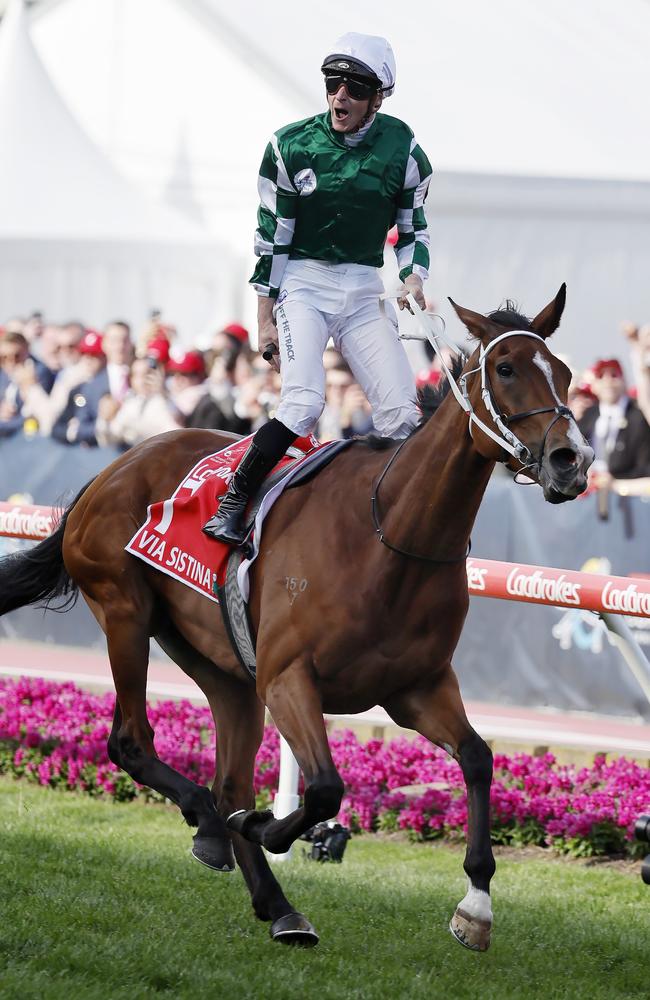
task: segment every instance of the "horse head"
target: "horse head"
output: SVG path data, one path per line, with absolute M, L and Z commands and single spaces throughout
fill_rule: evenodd
M 549 350 L 546 341 L 559 325 L 566 299 L 566 286 L 564 283 L 555 297 L 532 321 L 520 314 L 508 303 L 507 308 L 485 316 L 450 301 L 461 321 L 480 343 L 465 367 L 460 381 L 468 406 L 470 432 L 476 449 L 485 459 L 504 462 L 512 472 L 523 472 L 541 485 L 547 502 L 558 503 L 573 499 L 587 489 L 586 473 L 595 455 L 581 434 L 567 403 L 571 373 L 568 367 Z

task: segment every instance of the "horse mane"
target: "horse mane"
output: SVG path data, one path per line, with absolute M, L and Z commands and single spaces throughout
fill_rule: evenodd
M 417 401 L 422 411 L 422 416 L 415 430 L 430 419 L 440 406 L 450 389 L 449 381 L 445 375 L 437 387 L 426 385 L 418 390 Z M 519 311 L 518 305 L 513 300 L 507 299 L 497 309 L 488 314 L 487 318 L 493 322 L 507 329 L 530 329 L 532 320 Z M 455 357 L 451 366 L 451 374 L 456 381 L 459 377 L 468 359 L 469 355 L 460 350 Z
M 445 374 L 436 387 L 426 384 L 417 391 L 417 402 L 422 412 L 422 416 L 419 422 L 418 427 L 427 422 L 434 415 L 450 391 L 450 382 Z M 468 355 L 460 350 L 452 362 L 450 368 L 452 377 L 457 381 L 468 359 Z
M 532 320 L 520 312 L 517 303 L 507 298 L 504 303 L 496 310 L 488 314 L 487 318 L 493 322 L 508 329 L 515 329 L 530 330 Z

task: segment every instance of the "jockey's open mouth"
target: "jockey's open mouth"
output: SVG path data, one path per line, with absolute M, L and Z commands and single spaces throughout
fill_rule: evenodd
M 348 118 L 350 113 L 349 108 L 341 106 L 335 104 L 333 107 L 333 111 L 335 116 L 338 121 L 344 121 Z

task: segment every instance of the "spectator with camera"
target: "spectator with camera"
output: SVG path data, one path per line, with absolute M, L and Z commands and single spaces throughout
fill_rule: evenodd
M 326 370 L 325 389 L 325 405 L 317 427 L 317 434 L 322 441 L 359 436 L 372 432 L 373 428 L 371 409 L 363 392 L 355 380 L 349 367 L 340 354 L 337 360 Z
M 235 416 L 249 427 L 248 432 L 255 431 L 273 417 L 280 401 L 280 376 L 259 355 L 250 361 L 242 354 L 238 359 L 233 377 L 234 379 L 233 392 Z
M 25 406 L 25 398 L 29 384 L 38 384 L 44 394 L 50 393 L 54 380 L 54 374 L 42 363 L 30 355 L 29 344 L 23 333 L 16 329 L 9 329 L 0 332 L 0 436 L 10 436 L 22 430 L 25 421 L 30 415 Z
M 116 407 L 116 400 L 107 395 L 100 399 L 95 429 L 97 441 L 100 446 L 111 445 L 127 449 L 155 435 L 166 431 L 178 429 L 181 424 L 178 412 L 171 402 L 166 390 L 164 365 L 153 355 L 133 360 L 130 369 L 130 389 L 122 404 Z
M 24 401 L 24 415 L 35 420 L 41 436 L 50 436 L 54 424 L 66 407 L 72 390 L 87 379 L 87 369 L 82 361 L 79 345 L 86 332 L 82 324 L 77 321 L 71 321 L 61 326 L 49 324 L 44 328 L 41 340 L 49 341 L 53 334 L 54 342 L 49 350 L 52 358 L 50 368 L 55 370 L 55 377 L 52 389 L 48 394 L 38 381 L 34 371 L 24 371 L 21 376 L 21 391 Z
M 594 485 L 600 488 L 606 487 L 612 479 L 632 479 L 650 476 L 650 427 L 641 410 L 627 392 L 622 366 L 616 358 L 598 360 L 592 367 L 591 390 L 596 398 L 595 404 L 587 408 L 578 423 L 581 431 L 595 451 L 595 459 L 591 474 Z
M 209 375 L 206 384 L 207 390 L 187 419 L 185 426 L 211 428 L 246 435 L 250 433 L 251 423 L 247 412 L 238 412 L 237 403 L 242 380 L 247 381 L 252 375 L 249 359 L 248 332 L 241 324 L 232 323 L 215 334 L 211 348 L 207 353 Z

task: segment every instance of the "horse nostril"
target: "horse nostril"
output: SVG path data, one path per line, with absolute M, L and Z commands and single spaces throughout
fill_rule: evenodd
M 575 472 L 579 466 L 579 457 L 576 451 L 567 447 L 558 448 L 551 452 L 549 456 L 549 461 L 555 472 L 565 474 Z

